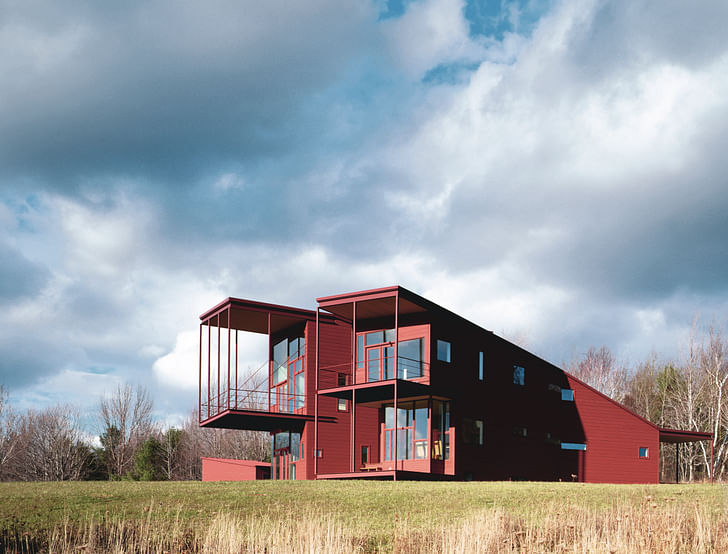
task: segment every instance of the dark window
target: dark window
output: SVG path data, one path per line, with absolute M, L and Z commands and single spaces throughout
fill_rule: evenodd
M 361 448 L 361 464 L 365 464 L 369 463 L 369 446 L 367 445 L 362 445 Z
M 512 429 L 513 436 L 518 437 L 524 438 L 527 437 L 527 428 L 522 426 L 514 426 Z
M 463 418 L 463 441 L 465 444 L 478 445 L 483 445 L 484 441 L 484 422 L 480 419 Z
M 522 366 L 513 365 L 513 383 L 521 386 L 525 386 L 525 370 Z
M 445 362 L 451 362 L 451 342 L 441 340 L 437 339 L 437 360 Z

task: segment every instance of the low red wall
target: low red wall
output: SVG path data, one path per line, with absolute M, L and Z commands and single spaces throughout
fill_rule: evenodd
M 238 481 L 270 479 L 271 463 L 248 460 L 243 460 L 202 457 L 202 481 Z

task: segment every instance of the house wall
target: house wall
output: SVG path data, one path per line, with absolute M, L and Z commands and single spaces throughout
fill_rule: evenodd
M 206 482 L 211 481 L 244 481 L 270 478 L 270 464 L 268 463 L 245 460 L 210 458 L 202 457 L 202 481 Z
M 584 454 L 584 480 L 591 482 L 628 483 L 659 483 L 659 431 L 655 427 L 569 375 L 569 381 L 574 391 L 575 401 L 586 438 L 587 450 Z M 639 458 L 639 447 L 648 447 L 648 458 Z

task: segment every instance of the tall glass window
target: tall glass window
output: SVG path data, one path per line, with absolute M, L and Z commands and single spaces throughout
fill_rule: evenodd
M 451 343 L 447 341 L 437 339 L 437 360 L 445 362 L 451 362 Z
M 428 450 L 428 408 L 426 399 L 417 401 L 398 404 L 395 429 L 395 417 L 393 405 L 385 405 L 384 454 L 384 460 L 394 460 L 394 433 L 397 433 L 397 460 L 426 459 Z
M 480 351 L 482 352 L 479 352 L 478 371 L 478 377 L 480 381 L 484 381 L 484 352 Z
M 525 386 L 525 370 L 522 366 L 513 365 L 513 383 L 521 386 Z
M 285 338 L 274 344 L 272 353 L 273 369 L 271 388 L 271 409 L 280 412 L 293 412 L 305 406 L 305 339 L 301 336 L 291 338 Z
M 433 400 L 432 445 L 432 452 L 431 457 L 435 460 L 445 460 L 449 459 L 449 440 L 450 418 L 450 407 L 448 401 Z

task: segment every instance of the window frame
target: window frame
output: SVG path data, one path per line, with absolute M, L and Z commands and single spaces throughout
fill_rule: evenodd
M 452 363 L 452 342 L 441 339 L 436 339 L 436 359 L 443 362 L 448 363 Z M 441 353 L 440 348 L 442 344 L 447 350 L 443 352 L 443 357 L 441 357 Z

